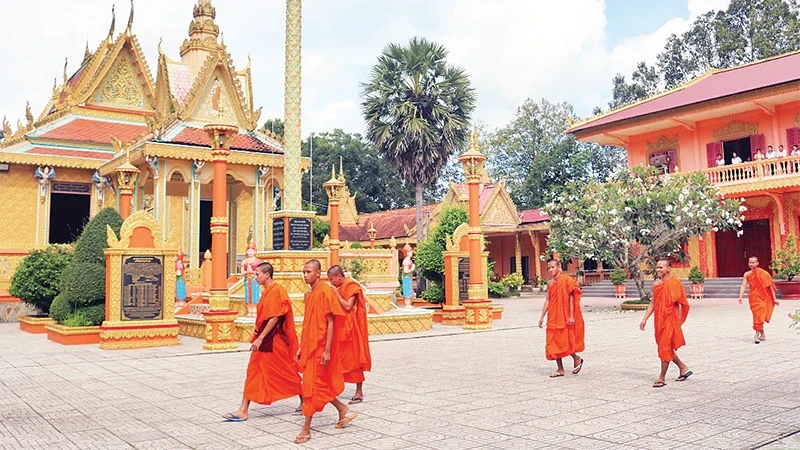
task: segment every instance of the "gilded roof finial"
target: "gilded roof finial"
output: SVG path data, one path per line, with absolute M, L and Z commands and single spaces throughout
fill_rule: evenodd
M 25 114 L 27 122 L 27 129 L 32 131 L 34 123 L 34 118 L 31 110 L 29 101 L 27 101 L 26 104 Z
M 476 127 L 473 127 L 473 128 L 470 139 L 470 145 L 469 150 L 472 151 L 479 152 L 478 132 Z
M 88 40 L 88 38 L 86 41 L 85 52 L 83 60 L 81 65 L 85 64 L 91 57 L 92 55 L 89 49 Z
M 65 57 L 65 62 L 63 70 L 63 76 L 64 84 L 66 85 L 68 82 L 67 65 L 68 67 L 68 59 L 69 58 Z
M 132 34 L 131 32 L 133 23 L 134 15 L 134 2 L 135 1 L 131 0 L 131 5 L 129 17 L 126 29 L 125 31 L 126 35 L 130 36 Z
M 113 36 L 115 29 L 115 5 L 112 4 L 112 19 L 109 31 L 107 38 L 107 44 L 110 45 L 113 43 Z
M 224 33 L 222 32 L 220 32 L 220 45 L 224 47 L 225 46 L 224 37 Z
M 161 45 L 163 40 L 163 37 L 161 37 L 159 38 L 158 47 L 158 51 L 159 55 L 164 55 Z
M 335 168 L 335 164 L 332 165 L 331 180 L 335 180 L 336 178 Z
M 345 181 L 345 179 L 343 173 L 343 159 L 340 155 L 340 165 L 339 180 L 343 182 Z

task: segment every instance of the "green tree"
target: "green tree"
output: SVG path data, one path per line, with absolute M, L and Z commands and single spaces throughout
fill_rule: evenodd
M 468 211 L 461 207 L 452 206 L 443 208 L 440 214 L 438 223 L 431 232 L 430 236 L 419 243 L 415 252 L 415 259 L 417 267 L 421 270 L 422 275 L 426 278 L 437 283 L 441 284 L 444 272 L 444 258 L 442 252 L 446 251 L 446 243 L 447 239 L 452 237 L 453 233 L 457 227 L 464 223 L 468 223 Z
M 313 202 L 309 201 L 309 192 L 308 187 L 311 182 L 311 170 L 303 175 L 304 188 L 302 192 L 304 204 L 313 203 L 314 210 L 319 214 L 325 214 L 327 210 L 327 196 L 322 186 L 331 176 L 331 168 L 335 166 L 337 177 L 341 165 L 351 195 L 356 195 L 355 202 L 359 213 L 366 213 L 408 207 L 413 204 L 413 188 L 403 182 L 400 177 L 361 135 L 346 133 L 339 129 L 313 136 L 313 156 L 312 160 L 313 178 L 312 188 Z M 311 137 L 302 143 L 303 156 L 311 156 Z
M 392 43 L 385 47 L 372 71 L 369 81 L 363 84 L 362 110 L 367 124 L 367 136 L 379 153 L 400 175 L 402 179 L 415 187 L 416 221 L 418 242 L 422 240 L 423 216 L 423 186 L 430 186 L 437 182 L 443 168 L 454 153 L 467 145 L 470 119 L 475 106 L 475 95 L 465 70 L 446 63 L 447 51 L 443 46 L 415 36 L 405 47 Z
M 59 282 L 62 272 L 69 262 L 71 257 L 72 249 L 67 246 L 52 245 L 44 249 L 33 251 L 20 262 L 12 277 L 9 291 L 11 295 L 20 299 L 24 302 L 37 308 L 45 315 L 49 312 L 52 301 L 60 293 Z
M 737 199 L 720 199 L 718 190 L 701 171 L 671 176 L 661 176 L 655 168 L 636 167 L 632 169 L 620 171 L 610 183 L 571 183 L 567 191 L 546 206 L 546 211 L 551 219 L 551 233 L 548 238 L 548 247 L 569 259 L 594 259 L 611 262 L 615 267 L 624 269 L 635 279 L 641 300 L 649 300 L 651 293 L 644 291 L 644 273 L 641 269 L 644 264 L 652 272 L 658 259 L 673 258 L 685 262 L 687 257 L 683 250 L 690 237 L 713 231 L 737 229 L 741 226 L 745 209 Z
M 538 102 L 528 99 L 517 109 L 515 118 L 506 126 L 487 136 L 482 146 L 487 149 L 489 171 L 493 178 L 506 180 L 510 195 L 519 209 L 543 207 L 547 199 L 562 191 L 570 181 L 605 180 L 626 163 L 624 149 L 577 142 L 573 136 L 564 133 L 576 116 L 572 106 L 567 103 L 551 103 L 544 99 Z
M 631 77 L 631 83 L 626 83 L 624 75 L 618 74 L 613 78 L 612 100 L 608 105 L 610 109 L 614 109 L 632 102 L 646 98 L 659 92 L 660 76 L 655 67 L 650 67 L 643 60 L 637 64 L 637 67 Z
M 282 138 L 284 137 L 284 124 L 283 119 L 279 118 L 267 119 L 264 124 L 261 128 L 262 131 L 268 132 Z

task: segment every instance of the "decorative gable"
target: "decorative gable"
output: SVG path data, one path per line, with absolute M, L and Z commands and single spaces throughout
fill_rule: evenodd
M 116 60 L 99 86 L 87 101 L 92 104 L 130 109 L 146 110 L 150 109 L 142 83 L 133 64 L 131 57 L 125 52 L 120 52 Z
M 207 85 L 200 98 L 199 105 L 195 110 L 191 116 L 191 120 L 206 122 L 238 124 L 237 119 L 231 99 L 230 92 L 219 73 L 218 70 Z
M 505 187 L 505 182 L 501 181 L 493 190 L 492 196 L 488 200 L 486 204 L 482 209 L 481 214 L 482 223 L 494 226 L 510 226 L 515 227 L 520 223 L 519 214 Z

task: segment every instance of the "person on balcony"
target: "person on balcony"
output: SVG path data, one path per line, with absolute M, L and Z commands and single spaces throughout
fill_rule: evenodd
M 792 150 L 790 154 L 792 156 L 796 156 L 800 155 L 800 149 L 799 149 L 797 144 L 795 144 L 794 146 L 793 144 Z
M 758 148 L 755 155 L 754 160 L 757 161 L 764 159 L 764 155 L 761 148 Z
M 779 145 L 777 153 L 777 157 L 779 158 L 786 157 L 787 155 L 787 153 L 783 145 Z
M 774 150 L 772 145 L 767 146 L 766 159 L 775 159 L 777 156 L 776 152 Z
M 736 152 L 734 152 L 732 153 L 731 164 L 740 164 L 742 163 L 742 159 L 738 156 Z
M 722 155 L 718 153 L 716 161 L 716 165 L 717 167 L 721 167 L 725 165 L 725 161 Z

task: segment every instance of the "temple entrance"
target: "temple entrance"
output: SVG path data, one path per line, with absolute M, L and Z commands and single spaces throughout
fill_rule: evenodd
M 78 183 L 53 183 L 50 198 L 49 239 L 50 244 L 66 244 L 74 242 L 80 234 L 84 226 L 88 222 L 90 215 L 91 185 Z
M 752 160 L 751 141 L 750 137 L 746 137 L 744 138 L 723 142 L 723 155 L 726 165 L 730 165 L 734 152 L 744 162 Z
M 199 231 L 199 239 L 200 261 L 202 262 L 205 251 L 211 249 L 211 241 L 210 222 L 212 215 L 212 206 L 213 202 L 210 200 L 200 200 Z
M 745 221 L 742 226 L 743 236 L 737 237 L 736 231 L 716 232 L 716 249 L 718 273 L 718 277 L 741 277 L 748 269 L 748 258 L 752 256 L 758 257 L 761 267 L 768 271 L 771 264 L 771 252 L 770 223 L 768 219 L 761 220 Z

